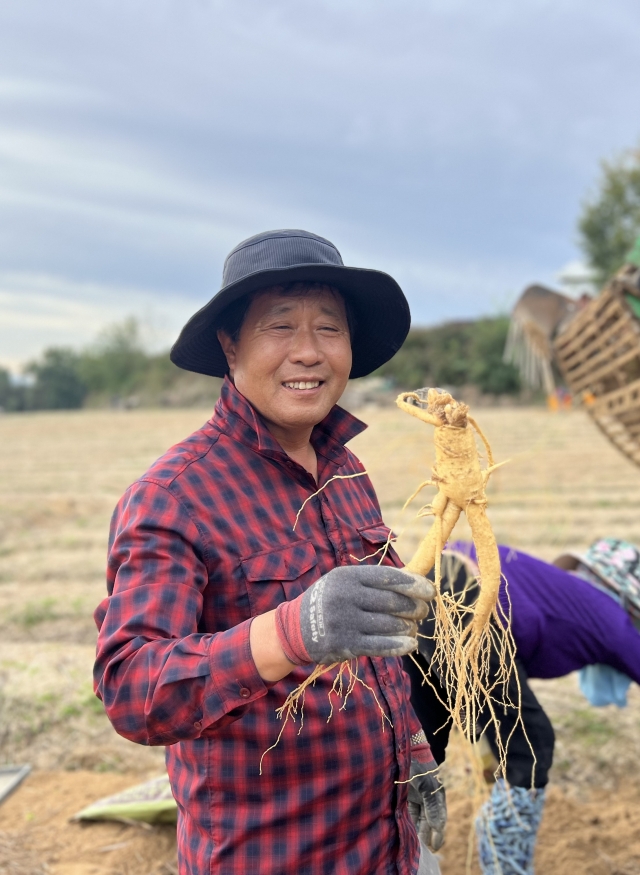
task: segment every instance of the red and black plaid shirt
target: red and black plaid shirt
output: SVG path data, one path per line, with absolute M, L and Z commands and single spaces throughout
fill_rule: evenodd
M 276 684 L 265 684 L 257 672 L 249 648 L 250 619 L 296 597 L 327 571 L 376 552 L 388 537 L 369 477 L 335 481 L 305 506 L 294 532 L 294 520 L 305 499 L 334 475 L 362 472 L 362 465 L 343 445 L 366 426 L 336 406 L 310 438 L 317 454 L 319 483 L 285 454 L 252 407 L 227 379 L 212 420 L 158 460 L 122 497 L 112 519 L 108 568 L 108 596 L 95 611 L 99 637 L 94 685 L 117 732 L 140 744 L 167 745 L 168 772 L 179 809 L 178 838 L 181 873 L 192 875 L 414 875 L 418 865 L 418 841 L 408 813 L 406 783 L 412 750 L 424 754 L 420 726 L 409 703 L 408 680 L 398 659 L 358 659 L 359 676 L 370 689 L 356 683 L 343 709 L 334 694 L 330 721 L 332 675 L 320 678 L 304 697 L 304 725 L 288 723 L 279 745 L 264 758 L 262 775 L 258 774 L 261 755 L 276 739 L 282 725 L 274 712 L 312 669 L 301 667 Z M 402 564 L 391 549 L 384 562 Z M 389 720 L 381 720 L 380 704 Z

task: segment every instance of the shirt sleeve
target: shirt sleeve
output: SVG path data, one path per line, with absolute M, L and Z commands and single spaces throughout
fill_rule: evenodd
M 606 664 L 625 674 L 639 685 L 640 683 L 640 630 L 635 627 L 630 617 L 624 609 L 614 603 L 617 610 L 602 627 L 601 634 L 609 654 Z M 600 619 L 604 611 L 599 614 Z
M 203 605 L 203 592 L 208 582 L 207 551 L 196 524 L 173 494 L 159 484 L 142 480 L 129 489 L 115 510 L 111 526 L 107 577 L 108 597 L 100 604 L 94 615 L 99 632 L 93 686 L 117 732 L 136 743 L 163 746 L 187 739 L 192 739 L 239 718 L 253 701 L 267 694 L 268 687 L 257 672 L 248 642 L 251 619 L 216 634 L 197 632 Z

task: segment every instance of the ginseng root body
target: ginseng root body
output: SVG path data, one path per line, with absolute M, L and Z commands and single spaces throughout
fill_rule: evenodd
M 486 513 L 487 503 L 485 489 L 489 476 L 496 467 L 489 444 L 474 420 L 469 415 L 467 405 L 457 402 L 447 393 L 431 389 L 399 395 L 396 403 L 402 410 L 434 427 L 435 459 L 431 478 L 420 485 L 407 504 L 427 485 L 438 489 L 431 503 L 421 510 L 420 516 L 433 515 L 434 523 L 407 566 L 408 570 L 426 575 L 434 569 L 436 596 L 434 602 L 435 632 L 435 652 L 431 663 L 447 690 L 453 722 L 470 742 L 475 741 L 476 719 L 479 710 L 487 709 L 491 720 L 498 724 L 497 712 L 506 694 L 507 683 L 514 665 L 514 647 L 508 618 L 499 612 L 498 598 L 501 580 L 500 560 L 497 545 Z M 471 608 L 441 587 L 441 553 L 462 511 L 466 514 L 475 544 L 478 569 L 479 595 Z M 497 679 L 489 677 L 489 655 L 492 650 L 499 655 L 501 671 Z M 482 470 L 475 435 L 480 438 L 486 450 L 488 465 Z M 500 750 L 500 771 L 504 774 L 504 751 Z
M 466 633 L 470 638 L 470 646 L 477 646 L 480 637 L 496 606 L 501 576 L 499 555 L 496 542 L 487 517 L 485 489 L 489 474 L 496 468 L 488 442 L 473 419 L 469 416 L 467 405 L 456 402 L 449 394 L 430 389 L 425 400 L 416 393 L 402 393 L 397 400 L 398 407 L 435 427 L 434 438 L 436 458 L 431 480 L 421 484 L 418 491 L 428 485 L 437 486 L 438 492 L 429 509 L 435 518 L 435 523 L 406 567 L 410 570 L 425 575 L 436 565 L 437 585 L 439 580 L 439 557 L 462 511 L 466 513 L 476 548 L 480 573 L 481 591 L 475 607 L 473 619 Z M 475 438 L 476 431 L 486 447 L 489 465 L 486 470 L 482 471 Z M 426 410 L 422 405 L 426 399 Z

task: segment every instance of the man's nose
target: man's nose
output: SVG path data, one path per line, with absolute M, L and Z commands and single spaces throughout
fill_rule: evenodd
M 322 353 L 318 339 L 312 329 L 304 328 L 299 328 L 294 334 L 293 341 L 289 353 L 289 358 L 291 362 L 299 363 L 308 366 L 312 366 L 320 362 L 324 359 L 324 354 Z

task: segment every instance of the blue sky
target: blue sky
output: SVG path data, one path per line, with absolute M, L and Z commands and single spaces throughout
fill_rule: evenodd
M 600 161 L 640 142 L 640 8 L 634 0 L 326 0 L 5 0 L 0 7 L 0 362 L 15 368 L 48 345 L 86 345 L 103 326 L 132 314 L 143 319 L 149 341 L 159 348 L 169 344 L 186 318 L 217 290 L 225 253 L 241 239 L 268 228 L 303 227 L 334 240 L 346 263 L 386 270 L 398 279 L 410 300 L 415 324 L 428 324 L 505 310 L 529 281 L 553 282 L 564 264 L 578 257 L 576 222 L 581 203 L 597 183 Z

